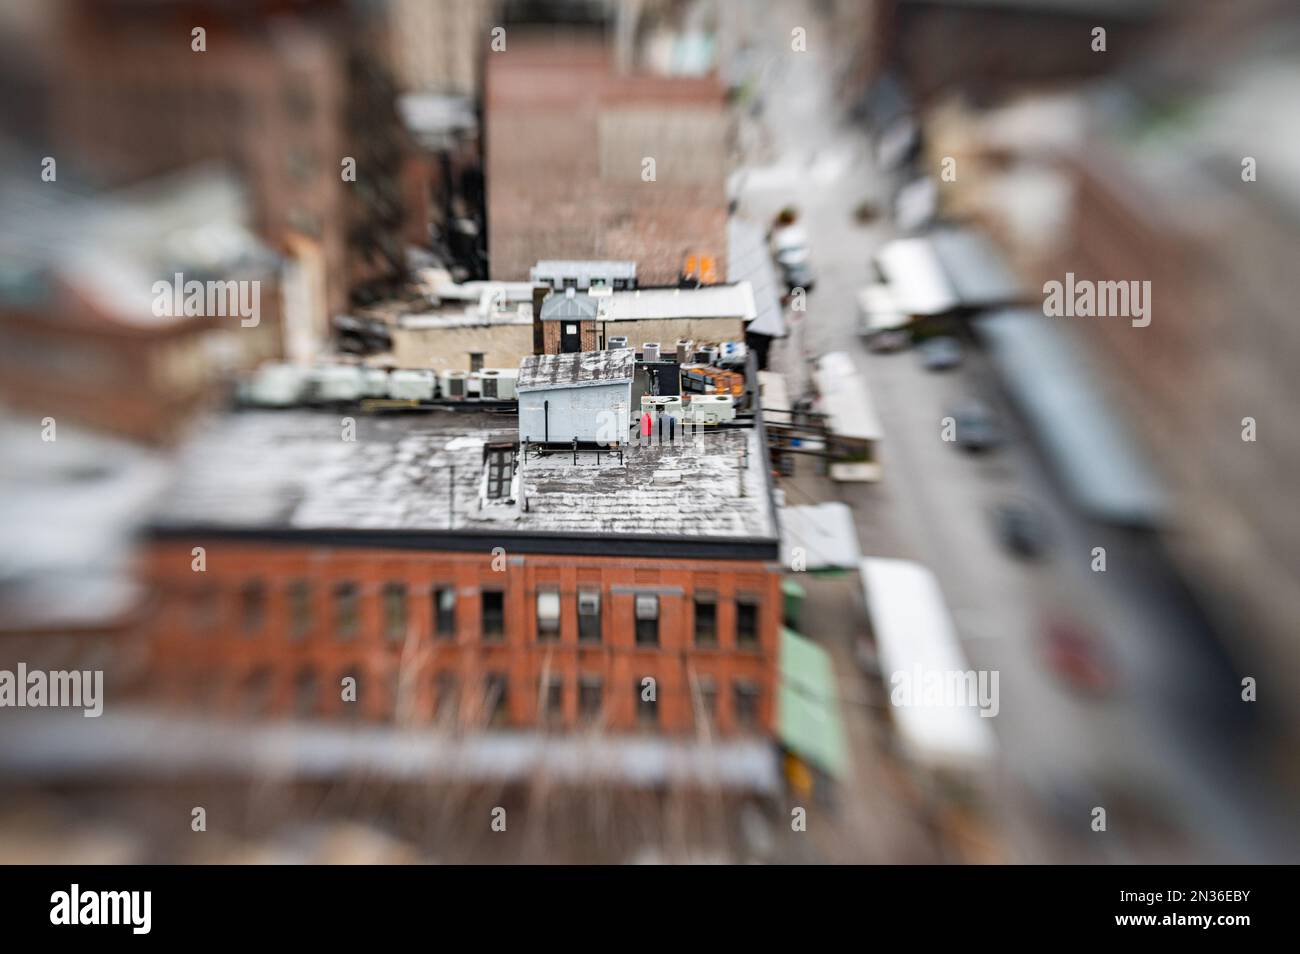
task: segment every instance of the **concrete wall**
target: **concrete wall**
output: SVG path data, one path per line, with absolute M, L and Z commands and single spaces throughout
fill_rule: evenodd
M 427 368 L 440 372 L 444 370 L 470 370 L 470 356 L 472 352 L 485 354 L 483 367 L 517 369 L 522 358 L 533 353 L 532 324 L 480 326 L 432 329 L 394 329 L 392 333 L 394 359 L 400 367 Z

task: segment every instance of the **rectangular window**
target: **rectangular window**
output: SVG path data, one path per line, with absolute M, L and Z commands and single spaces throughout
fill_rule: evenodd
M 579 590 L 577 597 L 578 617 L 578 637 L 580 642 L 593 643 L 599 643 L 602 637 L 601 630 L 601 595 L 599 590 Z
M 392 642 L 399 642 L 405 638 L 407 626 L 407 589 L 404 584 L 396 583 L 385 584 L 383 597 L 384 611 L 384 630 L 386 638 Z
M 484 449 L 486 480 L 486 496 L 490 499 L 509 498 L 514 472 L 514 463 L 515 447 L 512 443 L 502 445 L 487 445 Z
M 760 690 L 755 684 L 743 681 L 736 681 L 733 686 L 733 696 L 735 721 L 738 728 L 747 729 L 757 728 L 758 722 Z
M 757 649 L 759 642 L 759 606 L 756 600 L 742 597 L 737 599 L 736 606 L 736 641 L 739 648 Z
M 563 682 L 561 677 L 552 676 L 545 680 L 539 679 L 539 701 L 540 717 L 543 724 L 558 725 L 563 721 Z
M 497 726 L 506 724 L 508 720 L 507 703 L 508 680 L 504 673 L 491 673 L 486 676 L 484 683 L 484 710 L 490 725 Z
M 717 645 L 717 606 L 716 597 L 713 593 L 703 592 L 697 592 L 694 599 L 694 638 L 697 646 L 710 647 Z
M 288 598 L 290 615 L 289 628 L 289 639 L 296 641 L 304 639 L 310 631 L 312 623 L 311 602 L 311 592 L 309 582 L 302 580 L 297 580 L 289 584 L 288 591 Z
M 484 353 L 469 353 L 470 369 L 471 372 L 482 371 L 484 363 Z
M 450 639 L 454 638 L 456 631 L 455 611 L 456 607 L 456 597 L 455 588 L 448 586 L 440 586 L 433 589 L 432 594 L 435 638 L 444 639 Z
M 639 677 L 635 683 L 635 688 L 637 704 L 637 721 L 640 726 L 649 728 L 658 727 L 657 686 L 657 681 L 648 685 L 643 685 L 643 680 Z
M 253 580 L 245 583 L 241 590 L 240 604 L 241 612 L 241 623 L 243 630 L 247 633 L 254 633 L 261 629 L 265 619 L 266 600 L 265 595 L 265 587 L 261 581 Z
M 356 636 L 359 625 L 359 590 L 355 583 L 346 582 L 336 584 L 334 588 L 334 619 L 336 636 L 343 640 L 350 640 Z
M 481 593 L 482 608 L 481 612 L 482 632 L 484 641 L 497 642 L 502 640 L 504 636 L 504 593 L 500 591 L 486 590 Z
M 635 640 L 637 645 L 658 645 L 659 637 L 659 599 L 657 595 L 651 594 L 637 594 L 635 598 Z
M 551 641 L 558 640 L 560 636 L 560 618 L 561 606 L 560 593 L 555 590 L 539 590 L 536 595 L 537 613 L 537 629 L 539 641 Z
M 582 720 L 587 723 L 597 723 L 601 720 L 603 703 L 603 681 L 597 676 L 582 676 L 579 680 L 579 713 Z

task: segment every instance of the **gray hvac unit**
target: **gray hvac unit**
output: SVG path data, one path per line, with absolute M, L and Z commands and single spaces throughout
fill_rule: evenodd
M 612 336 L 607 339 L 607 350 L 619 350 L 628 348 L 628 338 L 625 336 Z
M 647 342 L 643 344 L 643 360 L 648 362 L 651 361 L 658 361 L 660 357 L 660 344 L 657 342 Z

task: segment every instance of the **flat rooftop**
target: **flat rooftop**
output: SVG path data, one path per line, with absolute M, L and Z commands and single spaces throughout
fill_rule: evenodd
M 533 355 L 525 356 L 520 363 L 517 389 L 522 392 L 562 387 L 575 387 L 618 383 L 632 381 L 635 367 L 635 352 L 631 349 L 611 349 L 613 350 Z
M 177 477 L 150 521 L 153 534 L 164 536 L 210 534 L 289 541 L 474 551 L 501 543 L 519 552 L 581 553 L 750 559 L 778 559 L 778 538 L 759 430 L 721 429 L 698 436 L 695 442 L 624 448 L 622 463 L 617 454 L 559 453 L 541 455 L 531 450 L 522 466 L 520 499 L 512 503 L 482 498 L 484 444 L 517 440 L 515 416 L 476 410 L 356 417 L 356 441 L 343 441 L 339 415 L 309 410 L 247 411 L 214 418 L 181 449 Z

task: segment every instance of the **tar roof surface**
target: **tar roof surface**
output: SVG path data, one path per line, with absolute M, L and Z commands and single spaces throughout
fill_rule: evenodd
M 213 421 L 182 450 L 178 479 L 155 515 L 153 529 L 164 532 L 207 528 L 252 531 L 318 530 L 471 531 L 553 535 L 665 536 L 721 540 L 776 540 L 758 431 L 734 429 L 706 433 L 695 444 L 625 449 L 622 464 L 615 455 L 578 454 L 528 455 L 522 481 L 527 506 L 480 501 L 484 443 L 516 439 L 515 417 L 483 412 L 436 412 L 415 416 L 356 416 L 356 441 L 343 441 L 338 415 L 303 410 L 239 412 Z
M 518 391 L 526 391 L 547 388 L 581 386 L 614 383 L 632 380 L 635 364 L 635 353 L 631 348 L 601 351 L 534 355 L 524 357 L 519 367 Z

